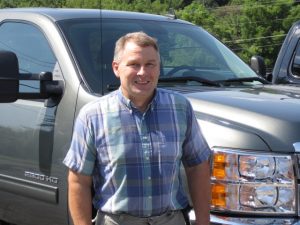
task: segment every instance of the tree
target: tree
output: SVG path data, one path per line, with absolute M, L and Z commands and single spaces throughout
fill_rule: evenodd
M 292 25 L 294 23 L 299 20 L 300 20 L 300 16 L 299 18 L 300 12 L 300 6 L 299 4 L 292 6 L 287 17 L 283 19 L 282 25 L 284 30 L 286 34 Z
M 101 0 L 65 0 L 65 7 L 72 8 L 101 8 L 101 4 L 103 0 L 99 1 Z
M 67 0 L 26 0 L 19 0 L 15 1 L 8 1 L 11 2 L 15 2 L 14 6 L 12 7 L 50 7 L 59 8 L 64 6 L 66 1 Z
M 231 0 L 229 4 L 223 7 L 218 7 L 210 12 L 216 17 L 216 19 L 212 29 L 211 29 L 213 33 L 242 58 L 246 62 L 248 62 L 252 55 L 260 55 L 264 57 L 266 62 L 267 67 L 272 67 L 275 62 L 279 49 L 281 46 L 286 30 L 283 26 L 283 22 L 288 15 L 292 7 L 293 0 L 274 0 L 271 5 L 269 1 L 257 0 Z
M 268 4 L 264 4 L 260 1 L 247 0 L 244 4 L 242 10 L 242 16 L 241 21 L 243 26 L 241 28 L 241 38 L 240 38 L 243 42 L 241 44 L 243 52 L 240 54 L 244 60 L 249 59 L 253 55 L 257 54 L 263 56 L 266 60 L 266 66 L 272 67 L 275 61 L 283 40 L 285 32 L 282 25 L 283 18 L 286 18 L 292 6 L 293 0 L 278 0 L 274 1 L 272 5 Z
M 219 6 L 223 6 L 227 4 L 228 4 L 229 0 L 215 0 L 215 1 Z
M 207 30 L 212 32 L 213 24 L 215 23 L 215 19 L 213 15 L 204 7 L 204 5 L 194 2 L 193 3 L 187 6 L 183 9 L 178 11 L 177 14 L 180 19 L 186 20 L 195 24 L 201 26 L 205 27 Z
M 241 19 L 241 6 L 239 5 L 227 5 L 229 6 L 219 7 L 210 12 L 215 15 L 215 19 L 216 18 L 212 28 L 211 29 L 215 36 L 216 36 L 230 48 L 234 50 L 240 49 L 241 47 L 238 42 L 232 42 L 232 40 L 239 40 L 241 37 L 241 28 L 242 24 Z
M 1 1 L 0 2 L 0 7 L 3 8 L 14 8 L 18 6 L 18 3 L 21 1 L 15 0 L 3 0 Z
M 300 10 L 300 5 L 293 5 L 294 0 L 263 0 L 0 0 L 0 8 L 29 7 L 60 7 L 83 8 L 97 8 L 119 10 L 143 12 L 158 14 L 166 14 L 170 7 L 174 9 L 178 18 L 186 20 L 203 27 L 207 30 L 212 33 L 233 50 L 247 63 L 252 55 L 260 55 L 264 57 L 269 68 L 273 66 L 284 37 L 291 25 L 299 18 Z

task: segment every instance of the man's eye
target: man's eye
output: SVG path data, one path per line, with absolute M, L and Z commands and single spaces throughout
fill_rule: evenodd
M 156 66 L 157 65 L 153 63 L 149 63 L 145 65 L 149 68 L 152 68 Z
M 129 64 L 128 66 L 134 68 L 138 68 L 139 66 L 139 64 L 131 63 L 133 64 Z

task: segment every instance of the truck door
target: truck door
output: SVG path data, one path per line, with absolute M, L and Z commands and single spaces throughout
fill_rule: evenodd
M 15 223 L 32 225 L 37 224 L 49 225 L 58 224 L 68 224 L 68 220 L 65 203 L 59 203 L 59 186 L 66 186 L 66 181 L 60 178 L 65 176 L 62 171 L 58 172 L 60 168 L 59 163 L 60 159 L 56 159 L 53 155 L 54 132 L 55 128 L 58 106 L 51 107 L 45 106 L 45 100 L 38 99 L 20 100 L 14 103 L 0 104 L 0 207 L 0 214 L 3 219 L 11 221 Z M 12 51 L 17 55 L 19 62 L 19 72 L 24 74 L 37 73 L 44 71 L 49 71 L 62 78 L 59 65 L 47 40 L 42 31 L 36 26 L 30 23 L 8 21 L 0 24 L 0 50 L 7 50 Z M 23 81 L 20 85 L 19 92 L 32 92 L 39 91 L 39 81 Z

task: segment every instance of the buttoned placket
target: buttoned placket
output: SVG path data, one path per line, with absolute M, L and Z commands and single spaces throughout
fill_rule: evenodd
M 143 154 L 143 159 L 145 168 L 150 167 L 150 163 L 152 154 L 152 145 L 151 138 L 148 125 L 147 122 L 147 117 L 149 113 L 151 113 L 152 108 L 150 104 L 146 111 L 142 113 L 141 112 L 137 110 L 133 110 L 133 114 L 135 118 L 139 135 L 141 143 L 141 154 Z M 144 188 L 144 192 L 143 195 L 145 196 L 144 201 L 144 208 L 147 209 L 152 209 L 152 197 L 151 188 Z M 146 179 L 144 182 L 144 187 L 150 187 L 151 185 L 151 169 L 149 168 L 143 170 L 144 174 L 144 176 Z

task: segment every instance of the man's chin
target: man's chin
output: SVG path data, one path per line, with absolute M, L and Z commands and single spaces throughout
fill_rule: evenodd
M 149 93 L 153 93 L 155 88 L 154 89 L 151 85 L 151 87 L 148 85 L 143 85 L 145 86 L 140 85 L 136 87 L 133 89 L 133 92 L 141 94 L 149 95 Z
M 133 93 L 131 93 L 138 97 L 142 97 L 143 96 L 147 98 L 150 96 L 152 96 L 154 92 L 154 89 L 152 88 L 150 89 L 137 89 L 133 90 Z

